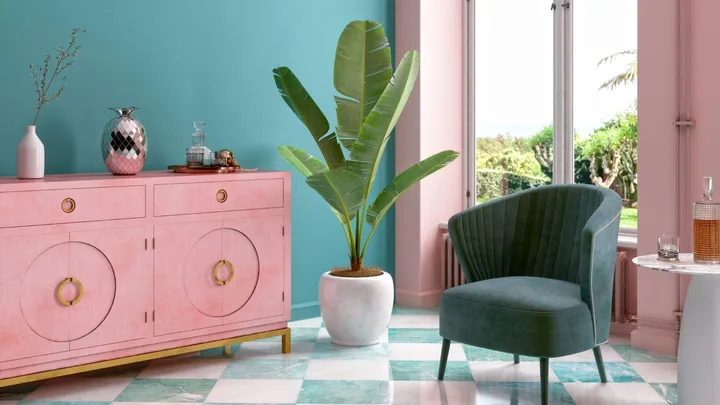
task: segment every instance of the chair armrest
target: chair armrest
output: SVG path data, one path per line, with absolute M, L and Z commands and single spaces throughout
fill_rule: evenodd
M 581 288 L 581 298 L 589 307 L 592 315 L 594 336 L 596 344 L 604 343 L 608 338 L 612 304 L 613 284 L 620 218 L 622 206 L 619 198 L 605 198 L 601 204 L 585 225 L 581 235 L 581 251 L 579 275 L 578 282 Z

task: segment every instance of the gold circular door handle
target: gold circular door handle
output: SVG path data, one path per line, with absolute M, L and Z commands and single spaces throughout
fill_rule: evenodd
M 223 203 L 227 201 L 228 195 L 227 191 L 223 189 L 220 189 L 216 194 L 216 198 L 219 203 Z
M 70 198 L 65 198 L 62 202 L 61 204 L 61 208 L 63 212 L 67 213 L 71 213 L 75 210 L 76 206 L 74 199 Z
M 82 299 L 84 292 L 84 288 L 81 282 L 75 278 L 71 277 L 66 278 L 58 285 L 56 293 L 59 301 L 63 306 L 71 306 L 75 305 Z M 62 292 L 65 286 L 70 283 L 74 284 L 78 290 L 76 298 L 72 300 L 68 301 L 64 299 Z
M 222 286 L 227 284 L 233 279 L 234 275 L 234 268 L 230 261 L 224 260 L 220 260 L 215 266 L 213 272 L 213 278 L 216 284 Z M 218 276 L 218 270 L 223 266 L 227 266 L 229 270 L 229 277 L 225 280 L 220 280 Z

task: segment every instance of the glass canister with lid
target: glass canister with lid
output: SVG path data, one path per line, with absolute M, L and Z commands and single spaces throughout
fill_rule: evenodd
M 712 177 L 703 177 L 703 199 L 695 203 L 693 207 L 693 248 L 694 260 L 696 263 L 709 264 L 720 264 L 720 202 L 712 199 L 713 191 Z

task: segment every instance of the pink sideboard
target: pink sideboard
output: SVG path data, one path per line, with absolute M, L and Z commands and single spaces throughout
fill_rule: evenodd
M 286 328 L 290 313 L 290 178 L 287 172 L 261 172 L 212 175 L 173 174 L 166 172 L 146 172 L 124 178 L 104 174 L 52 176 L 34 182 L 0 177 L 0 379 L 78 366 Z

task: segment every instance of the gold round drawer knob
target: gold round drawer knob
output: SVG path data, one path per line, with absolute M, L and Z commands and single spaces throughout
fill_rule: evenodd
M 223 189 L 220 189 L 216 194 L 216 198 L 219 203 L 223 203 L 227 201 L 228 195 L 227 191 Z
M 63 212 L 67 213 L 71 213 L 75 210 L 76 206 L 76 205 L 75 201 L 71 198 L 66 198 L 62 201 L 61 206 L 61 208 Z

